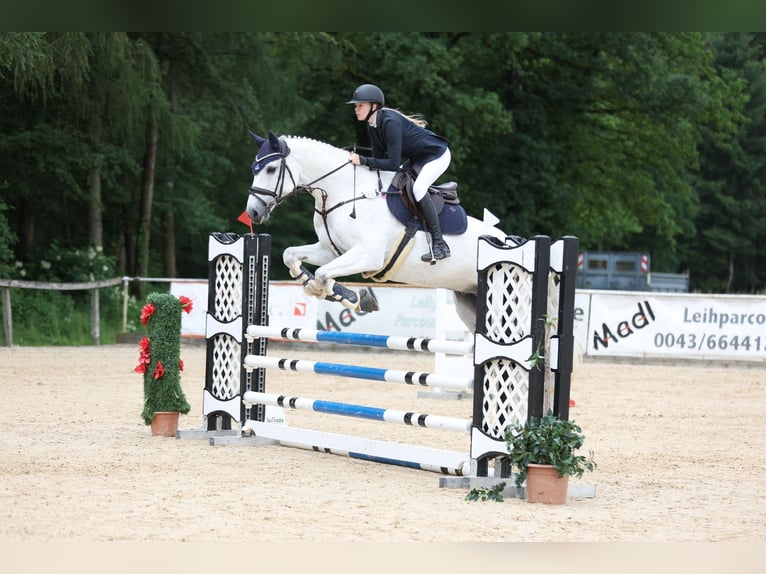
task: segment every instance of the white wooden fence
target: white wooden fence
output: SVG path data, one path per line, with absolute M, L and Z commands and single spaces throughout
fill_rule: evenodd
M 123 331 L 127 329 L 128 284 L 133 281 L 157 283 L 163 282 L 168 283 L 173 282 L 200 281 L 196 279 L 163 278 L 149 277 L 117 277 L 115 278 L 87 282 L 69 283 L 57 283 L 28 281 L 13 279 L 0 279 L 0 290 L 2 294 L 3 329 L 6 346 L 13 346 L 13 330 L 11 292 L 12 288 L 64 291 L 91 290 L 91 337 L 94 345 L 100 345 L 100 314 L 99 289 L 123 284 Z

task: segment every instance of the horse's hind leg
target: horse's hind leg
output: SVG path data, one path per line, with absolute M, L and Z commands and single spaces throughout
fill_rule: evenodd
M 453 292 L 453 296 L 455 303 L 455 309 L 458 316 L 472 334 L 476 332 L 476 295 L 472 293 L 455 292 Z

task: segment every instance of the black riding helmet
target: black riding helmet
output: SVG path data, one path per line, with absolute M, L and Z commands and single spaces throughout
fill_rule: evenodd
M 381 89 L 375 85 L 371 84 L 362 84 L 356 88 L 352 95 L 351 99 L 347 102 L 348 104 L 365 103 L 377 103 L 381 107 L 385 105 L 385 98 Z

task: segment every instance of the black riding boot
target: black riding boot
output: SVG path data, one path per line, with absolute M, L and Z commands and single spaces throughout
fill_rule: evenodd
M 426 262 L 434 260 L 439 260 L 450 257 L 450 251 L 448 246 L 443 239 L 440 224 L 436 210 L 429 193 L 426 193 L 424 197 L 418 202 L 420 209 L 432 238 L 432 247 L 433 253 L 426 253 L 421 256 L 421 260 Z

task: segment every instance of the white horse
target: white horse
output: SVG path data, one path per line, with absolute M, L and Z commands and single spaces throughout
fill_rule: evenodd
M 253 177 L 246 210 L 253 224 L 265 223 L 275 208 L 288 198 L 306 191 L 314 197 L 313 225 L 318 239 L 316 243 L 285 248 L 283 255 L 284 264 L 309 295 L 340 302 L 349 309 L 368 312 L 379 309 L 371 290 L 363 288 L 356 292 L 335 282 L 335 278 L 359 274 L 380 281 L 390 281 L 423 287 L 444 288 L 453 291 L 457 314 L 473 334 L 475 330 L 475 303 L 477 288 L 477 248 L 479 236 L 488 235 L 504 240 L 506 235 L 494 226 L 499 221 L 485 209 L 484 221 L 464 216 L 463 208 L 452 204 L 444 205 L 457 214 L 460 234 L 450 235 L 449 226 L 442 228 L 452 256 L 435 264 L 421 261 L 421 254 L 429 251 L 430 234 L 422 230 L 406 235 L 404 225 L 388 208 L 388 189 L 396 173 L 374 171 L 364 167 L 354 167 L 349 160 L 349 152 L 310 138 L 287 136 L 278 137 L 270 131 L 266 139 L 250 132 L 259 147 L 253 166 Z M 318 266 L 313 273 L 303 263 Z

